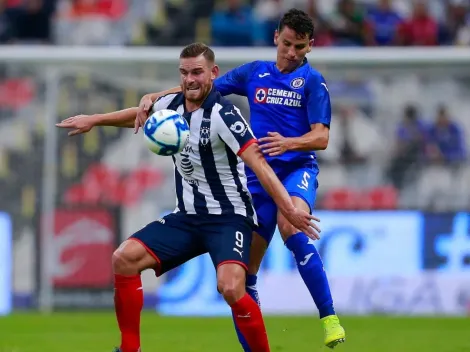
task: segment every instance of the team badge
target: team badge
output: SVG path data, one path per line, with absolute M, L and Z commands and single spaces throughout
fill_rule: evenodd
M 300 77 L 293 79 L 290 84 L 290 86 L 294 89 L 298 89 L 304 86 L 305 82 L 304 78 Z
M 202 146 L 206 146 L 209 144 L 210 140 L 210 129 L 206 127 L 202 127 L 200 130 L 200 142 Z
M 255 92 L 255 102 L 260 103 L 265 103 L 268 96 L 268 90 L 265 88 L 257 88 Z

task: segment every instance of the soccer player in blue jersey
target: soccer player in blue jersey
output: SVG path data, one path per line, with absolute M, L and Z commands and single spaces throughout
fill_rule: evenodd
M 305 12 L 292 8 L 282 18 L 273 39 L 277 47 L 277 58 L 275 62 L 265 61 L 257 61 L 245 64 L 228 72 L 214 81 L 215 88 L 223 95 L 236 94 L 248 97 L 251 115 L 250 120 L 253 132 L 258 139 L 270 165 L 275 171 L 288 191 L 296 207 L 311 212 L 314 208 L 319 170 L 314 150 L 324 150 L 328 146 L 331 109 L 328 88 L 322 75 L 310 66 L 305 56 L 310 52 L 313 45 L 314 27 L 312 21 Z M 287 248 L 293 253 L 300 274 L 317 306 L 324 330 L 324 344 L 333 349 L 338 343 L 345 341 L 345 332 L 335 312 L 327 277 L 313 239 L 292 226 L 278 210 L 273 201 L 263 189 L 253 172 L 247 168 L 248 184 L 259 220 L 259 226 L 253 237 L 248 275 L 246 280 L 247 292 L 255 299 L 259 301 L 256 289 L 257 274 L 263 257 L 272 238 L 277 225 Z M 125 121 L 130 118 L 135 118 L 136 131 L 145 122 L 149 110 L 154 101 L 161 95 L 179 91 L 179 87 L 163 92 L 143 96 L 139 109 L 132 108 L 99 116 L 93 119 L 83 115 L 68 119 L 69 127 L 74 129 L 71 134 L 86 132 L 101 121 Z M 246 351 L 250 350 L 237 328 L 238 338 Z

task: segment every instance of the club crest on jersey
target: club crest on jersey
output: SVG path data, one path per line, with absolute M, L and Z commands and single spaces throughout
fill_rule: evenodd
M 298 89 L 304 86 L 305 82 L 304 78 L 300 77 L 293 79 L 290 84 L 290 86 L 294 89 Z
M 206 146 L 209 144 L 210 140 L 210 129 L 207 127 L 202 127 L 200 130 L 200 143 L 202 146 Z
M 255 101 L 259 103 L 265 103 L 268 95 L 268 89 L 266 88 L 257 88 L 255 92 Z

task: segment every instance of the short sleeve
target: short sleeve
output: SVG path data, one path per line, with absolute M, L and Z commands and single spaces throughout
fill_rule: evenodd
M 219 91 L 222 96 L 233 94 L 244 96 L 247 96 L 247 91 L 246 86 L 250 76 L 256 63 L 257 62 L 252 62 L 240 66 L 233 69 L 218 78 L 214 82 L 215 88 Z
M 217 132 L 220 137 L 230 148 L 233 152 L 239 156 L 252 144 L 257 142 L 257 141 L 251 129 L 238 108 L 233 105 L 227 105 L 220 109 L 215 119 Z
M 321 75 L 310 75 L 308 80 L 306 88 L 308 96 L 307 97 L 307 103 L 308 119 L 310 124 L 314 124 L 321 123 L 329 127 L 331 123 L 331 105 L 329 91 L 326 83 L 324 79 Z
M 172 93 L 160 97 L 156 100 L 155 100 L 150 109 L 151 112 L 153 113 L 160 110 L 167 109 L 169 105 L 173 102 L 174 99 L 178 99 L 180 94 L 181 96 L 182 94 L 183 93 L 174 94 L 176 93 Z

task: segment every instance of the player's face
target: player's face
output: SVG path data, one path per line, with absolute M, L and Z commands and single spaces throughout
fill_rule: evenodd
M 314 41 L 309 39 L 308 34 L 302 37 L 293 30 L 287 26 L 282 29 L 281 33 L 277 31 L 275 33 L 274 42 L 277 47 L 277 65 L 281 72 L 290 72 L 296 69 L 302 62 L 305 58 L 306 54 L 310 52 Z
M 208 61 L 202 54 L 200 56 L 192 58 L 184 58 L 180 59 L 180 68 L 179 66 L 181 81 L 181 87 L 186 99 L 191 102 L 195 102 L 195 103 L 203 101 L 211 89 L 213 80 L 218 76 L 218 66 L 213 63 Z

